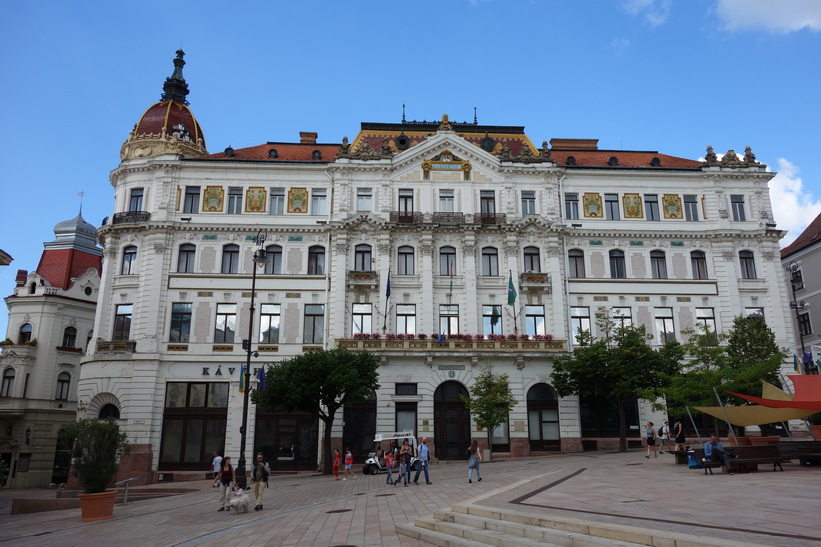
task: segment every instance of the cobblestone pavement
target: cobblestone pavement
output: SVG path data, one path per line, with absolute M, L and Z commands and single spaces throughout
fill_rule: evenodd
M 500 460 L 482 463 L 482 482 L 467 483 L 467 462 L 442 462 L 430 464 L 432 485 L 388 486 L 385 474 L 335 482 L 332 476 L 298 475 L 272 477 L 266 491 L 263 511 L 240 514 L 217 512 L 217 490 L 207 481 L 151 485 L 168 488 L 197 488 L 196 492 L 117 505 L 112 521 L 81 523 L 79 509 L 10 516 L 12 497 L 51 497 L 53 490 L 0 491 L 0 545 L 85 545 L 91 542 L 104 545 L 141 546 L 168 545 L 370 546 L 391 544 L 411 547 L 424 544 L 396 533 L 395 526 L 465 502 L 520 511 L 623 524 L 768 545 L 789 546 L 821 546 L 821 467 L 802 467 L 796 462 L 784 465 L 784 472 L 774 472 L 763 467 L 756 473 L 712 476 L 673 463 L 673 456 L 665 454 L 647 461 L 639 451 L 624 453 L 586 453 Z

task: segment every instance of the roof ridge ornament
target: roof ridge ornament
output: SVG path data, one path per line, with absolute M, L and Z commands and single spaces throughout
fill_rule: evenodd
M 174 70 L 170 78 L 166 78 L 163 88 L 163 93 L 161 97 L 161 102 L 167 102 L 172 101 L 181 104 L 188 105 L 186 98 L 189 92 L 188 85 L 183 76 L 183 68 L 185 64 L 183 58 L 185 54 L 183 49 L 176 50 L 177 57 L 173 60 Z

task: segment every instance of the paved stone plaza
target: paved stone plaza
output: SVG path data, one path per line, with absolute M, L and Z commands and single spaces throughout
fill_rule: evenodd
M 756 473 L 710 476 L 675 463 L 667 453 L 649 461 L 640 450 L 622 454 L 595 453 L 501 460 L 482 463 L 483 482 L 467 483 L 467 462 L 433 463 L 431 467 L 432 485 L 386 486 L 384 474 L 344 481 L 318 475 L 273 476 L 266 492 L 263 511 L 237 515 L 217 511 L 218 494 L 209 481 L 167 484 L 163 487 L 197 488 L 196 492 L 116 506 L 114 520 L 97 523 L 81 523 L 79 509 L 10 516 L 11 498 L 54 496 L 53 491 L 0 491 L 0 543 L 11 545 L 230 545 L 368 546 L 383 545 L 428 545 L 398 534 L 395 527 L 457 504 L 469 503 L 520 512 L 601 523 L 615 523 L 650 529 L 659 545 L 675 545 L 664 537 L 674 533 L 703 537 L 708 544 L 736 541 L 752 544 L 787 546 L 821 545 L 821 467 L 800 467 L 797 462 L 785 464 L 783 473 L 763 468 Z

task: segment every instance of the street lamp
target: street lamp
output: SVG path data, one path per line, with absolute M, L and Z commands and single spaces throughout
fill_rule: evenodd
M 237 485 L 245 490 L 247 485 L 245 457 L 250 381 L 251 355 L 258 356 L 257 352 L 252 351 L 254 312 L 255 285 L 257 268 L 265 265 L 267 261 L 267 255 L 262 246 L 267 237 L 267 232 L 261 229 L 254 239 L 254 251 L 252 267 L 252 283 L 248 338 L 243 340 L 242 346 L 246 351 L 246 365 L 244 375 L 244 382 L 242 424 L 240 431 L 240 453 L 237 466 Z
M 801 312 L 805 307 L 806 304 L 804 300 L 798 301 L 796 295 L 797 290 L 803 288 L 803 275 L 797 263 L 793 261 L 788 266 L 787 271 L 789 272 L 792 291 L 792 299 L 790 303 L 790 308 L 795 310 L 797 325 L 801 347 L 801 361 L 804 369 L 803 372 L 807 374 L 817 374 L 817 367 L 813 364 L 811 359 L 806 359 L 806 351 L 804 339 L 804 331 Z

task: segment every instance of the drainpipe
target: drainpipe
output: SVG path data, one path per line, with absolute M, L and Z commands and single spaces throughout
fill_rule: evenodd
M 572 326 L 570 310 L 569 287 L 569 283 L 568 278 L 569 276 L 567 260 L 567 234 L 564 215 L 563 200 L 563 185 L 566 175 L 562 174 L 559 183 L 559 205 L 560 221 L 563 227 L 562 237 L 563 257 L 565 268 L 563 279 L 563 288 L 566 301 L 565 306 L 565 312 L 569 335 L 567 340 L 568 346 L 568 352 L 572 352 L 574 339 L 572 331 Z
M 331 237 L 330 224 L 332 217 L 332 212 L 334 200 L 334 179 L 329 173 L 327 167 L 324 172 L 329 179 L 330 183 L 330 195 L 327 218 L 325 224 L 325 228 L 327 232 L 327 258 L 325 280 L 325 312 L 324 310 L 325 333 L 323 343 L 323 349 L 329 349 L 330 321 L 329 322 L 330 296 L 330 284 L 331 280 L 330 276 L 331 254 Z

